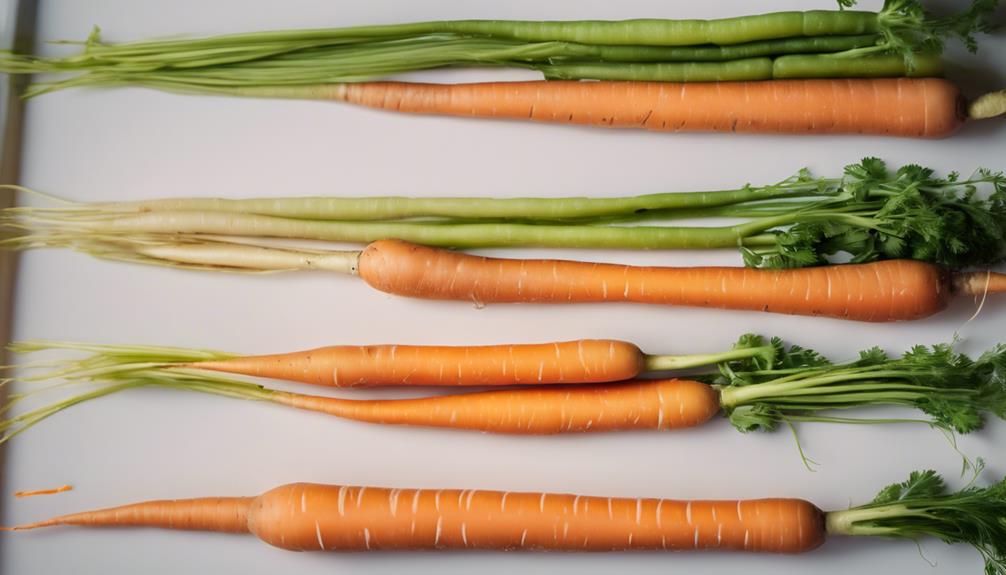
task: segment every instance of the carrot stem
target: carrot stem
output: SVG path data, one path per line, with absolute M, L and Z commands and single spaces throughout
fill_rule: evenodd
M 697 367 L 713 365 L 729 361 L 754 357 L 767 357 L 770 362 L 776 350 L 769 346 L 739 348 L 724 352 L 707 354 L 679 355 L 646 355 L 644 371 L 650 372 L 687 369 Z

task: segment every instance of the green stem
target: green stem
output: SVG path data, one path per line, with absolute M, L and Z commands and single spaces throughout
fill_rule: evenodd
M 724 388 L 721 394 L 721 403 L 726 407 L 733 408 L 741 405 L 771 400 L 789 395 L 796 391 L 809 388 L 825 386 L 835 383 L 851 381 L 874 380 L 882 378 L 903 378 L 913 375 L 912 371 L 894 369 L 892 370 L 859 372 L 855 370 L 840 372 L 829 371 L 822 375 L 796 378 L 778 382 L 767 382 L 754 385 L 738 386 L 731 386 Z
M 646 355 L 644 371 L 648 372 L 678 370 L 717 364 L 723 362 L 760 356 L 772 357 L 775 348 L 769 346 L 742 348 L 719 353 L 683 355 Z
M 354 221 L 403 219 L 419 217 L 515 219 L 548 221 L 637 214 L 645 212 L 711 208 L 780 197 L 792 197 L 796 194 L 810 194 L 839 183 L 836 178 L 804 183 L 784 184 L 716 191 L 659 193 L 624 197 L 562 197 L 554 198 L 428 197 L 387 196 L 367 197 L 305 197 L 234 199 L 210 198 L 175 198 L 147 201 L 90 204 L 84 209 L 98 213 L 162 211 L 206 211 L 255 214 L 297 219 Z
M 869 507 L 827 512 L 825 516 L 826 532 L 830 535 L 861 536 L 891 535 L 897 532 L 897 528 L 889 527 L 880 527 L 869 525 L 861 525 L 861 523 L 885 519 L 907 517 L 926 517 L 925 511 L 909 509 L 905 504 L 893 504 L 879 507 Z
M 65 233 L 76 233 L 80 236 L 107 234 L 118 236 L 130 234 L 206 234 L 224 236 L 229 235 L 262 238 L 288 238 L 363 243 L 389 238 L 396 238 L 428 246 L 457 248 L 537 246 L 587 248 L 677 249 L 736 247 L 743 244 L 743 235 L 737 226 L 717 227 L 603 226 L 581 225 L 544 225 L 509 223 L 442 224 L 436 223 L 311 221 L 233 213 L 201 212 L 154 212 L 125 216 L 116 219 L 74 223 Z

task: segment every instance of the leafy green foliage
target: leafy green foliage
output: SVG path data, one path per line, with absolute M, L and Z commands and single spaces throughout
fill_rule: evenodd
M 985 560 L 985 570 L 988 575 L 1006 575 L 1006 479 L 985 487 L 974 486 L 973 482 L 957 492 L 950 493 L 941 477 L 932 470 L 913 472 L 906 482 L 886 486 L 871 503 L 844 511 L 829 513 L 849 523 L 844 532 L 849 535 L 876 535 L 916 539 L 922 536 L 934 536 L 948 543 L 967 543 L 976 548 Z M 978 472 L 983 467 L 979 462 Z
M 775 354 L 773 358 L 755 357 L 722 363 L 718 375 L 707 380 L 720 387 L 723 406 L 732 423 L 740 430 L 773 429 L 781 422 L 806 421 L 847 422 L 881 422 L 885 420 L 837 418 L 819 412 L 882 405 L 894 405 L 914 408 L 929 416 L 928 423 L 936 428 L 959 433 L 968 433 L 982 427 L 985 412 L 1006 419 L 1006 345 L 995 346 L 976 359 L 955 351 L 950 344 L 914 347 L 899 358 L 891 357 L 879 348 L 864 349 L 856 360 L 835 365 L 817 352 L 797 346 L 786 346 L 777 337 L 770 342 Z M 763 338 L 747 334 L 738 342 L 737 347 L 751 347 L 763 344 Z
M 974 34 L 992 31 L 994 26 L 988 18 L 998 6 L 999 0 L 973 0 L 966 10 L 944 17 L 938 18 L 927 12 L 919 0 L 886 0 L 882 9 L 877 15 L 884 41 L 878 48 L 902 53 L 910 65 L 914 60 L 914 53 L 925 50 L 942 51 L 946 38 L 957 38 L 972 52 L 977 51 L 977 40 Z
M 875 505 L 884 505 L 920 497 L 932 498 L 945 494 L 946 486 L 942 478 L 933 470 L 913 471 L 907 481 L 890 485 L 881 490 L 871 503 Z
M 855 263 L 886 259 L 907 258 L 931 262 L 953 268 L 994 265 L 1006 259 L 1006 175 L 983 169 L 964 181 L 954 172 L 944 178 L 935 177 L 933 170 L 916 165 L 905 165 L 891 174 L 884 162 L 876 158 L 866 158 L 861 162 L 846 167 L 841 187 L 829 199 L 793 211 L 793 224 L 769 230 L 775 237 L 775 247 L 761 250 L 744 250 L 745 264 L 765 268 L 787 268 L 826 264 L 834 254 L 847 253 Z M 990 188 L 989 194 L 979 194 L 982 185 Z

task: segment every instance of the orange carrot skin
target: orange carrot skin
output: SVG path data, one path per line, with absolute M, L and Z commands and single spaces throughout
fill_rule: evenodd
M 149 527 L 195 531 L 210 531 L 232 533 L 248 533 L 249 509 L 254 501 L 255 497 L 207 497 L 205 498 L 149 501 L 116 507 L 70 514 L 26 525 L 2 529 L 14 531 L 61 525 L 86 526 L 90 527 L 119 526 Z
M 411 297 L 470 301 L 482 303 L 576 303 L 617 301 L 711 307 L 827 317 L 876 322 L 920 319 L 946 308 L 951 295 L 949 275 L 942 268 L 914 260 L 891 260 L 865 264 L 853 264 L 782 270 L 765 270 L 733 267 L 681 268 L 641 267 L 560 260 L 524 260 L 491 258 L 420 246 L 398 240 L 383 240 L 371 243 L 360 255 L 358 273 L 367 283 L 378 290 Z
M 823 513 L 805 500 L 771 499 L 745 501 L 692 501 L 591 497 L 561 494 L 515 493 L 474 490 L 420 490 L 332 486 L 300 483 L 277 488 L 255 499 L 249 514 L 249 529 L 271 545 L 292 550 L 337 550 L 342 551 L 451 549 L 596 551 L 718 549 L 792 553 L 813 549 L 824 541 Z
M 296 483 L 278 487 L 257 497 L 208 498 L 146 502 L 72 514 L 3 530 L 21 530 L 60 525 L 105 526 L 138 526 L 254 534 L 274 546 L 291 550 L 334 550 L 339 551 L 455 549 L 596 551 L 721 549 L 759 552 L 798 553 L 818 547 L 826 537 L 823 512 L 807 501 L 795 499 L 764 499 L 740 501 L 684 501 L 661 499 L 639 499 L 453 489 L 437 490 L 396 489 Z
M 538 387 L 489 391 L 401 400 L 352 400 L 296 394 L 281 394 L 274 400 L 285 405 L 355 420 L 383 424 L 413 425 L 527 435 L 630 430 L 664 430 L 692 427 L 703 423 L 720 411 L 719 394 L 714 388 L 701 382 L 673 379 L 634 381 L 616 384 Z
M 417 346 L 399 345 L 335 346 L 285 354 L 239 357 L 227 360 L 200 362 L 186 365 L 195 368 L 339 387 L 391 385 L 444 386 L 477 386 L 606 382 L 632 379 L 643 370 L 645 357 L 638 347 L 628 342 L 609 340 L 579 340 L 544 344 L 470 346 Z
M 815 133 L 845 133 L 937 138 L 950 135 L 964 123 L 963 100 L 954 84 L 939 78 L 821 79 L 706 83 L 541 81 L 464 84 L 421 84 L 386 82 L 341 84 L 326 88 L 330 98 L 366 106 L 407 112 L 531 120 L 561 123 L 670 131 L 703 131 L 806 134 Z

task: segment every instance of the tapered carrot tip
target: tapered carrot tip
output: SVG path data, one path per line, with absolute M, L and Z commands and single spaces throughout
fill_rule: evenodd
M 964 272 L 958 273 L 953 276 L 953 288 L 959 293 L 968 295 L 981 296 L 989 294 L 1006 293 L 1006 274 L 994 272 L 987 271 L 983 272 Z
M 247 518 L 249 508 L 254 498 L 248 497 L 211 497 L 192 499 L 150 501 L 59 516 L 37 522 L 10 527 L 3 527 L 2 531 L 19 531 L 54 526 L 88 526 L 92 527 L 111 526 L 119 527 L 130 526 L 157 527 L 167 529 L 244 533 L 248 532 Z
M 57 517 L 57 519 L 53 519 L 9 527 L 0 526 L 0 531 L 7 532 L 22 531 L 58 525 L 60 524 Z

